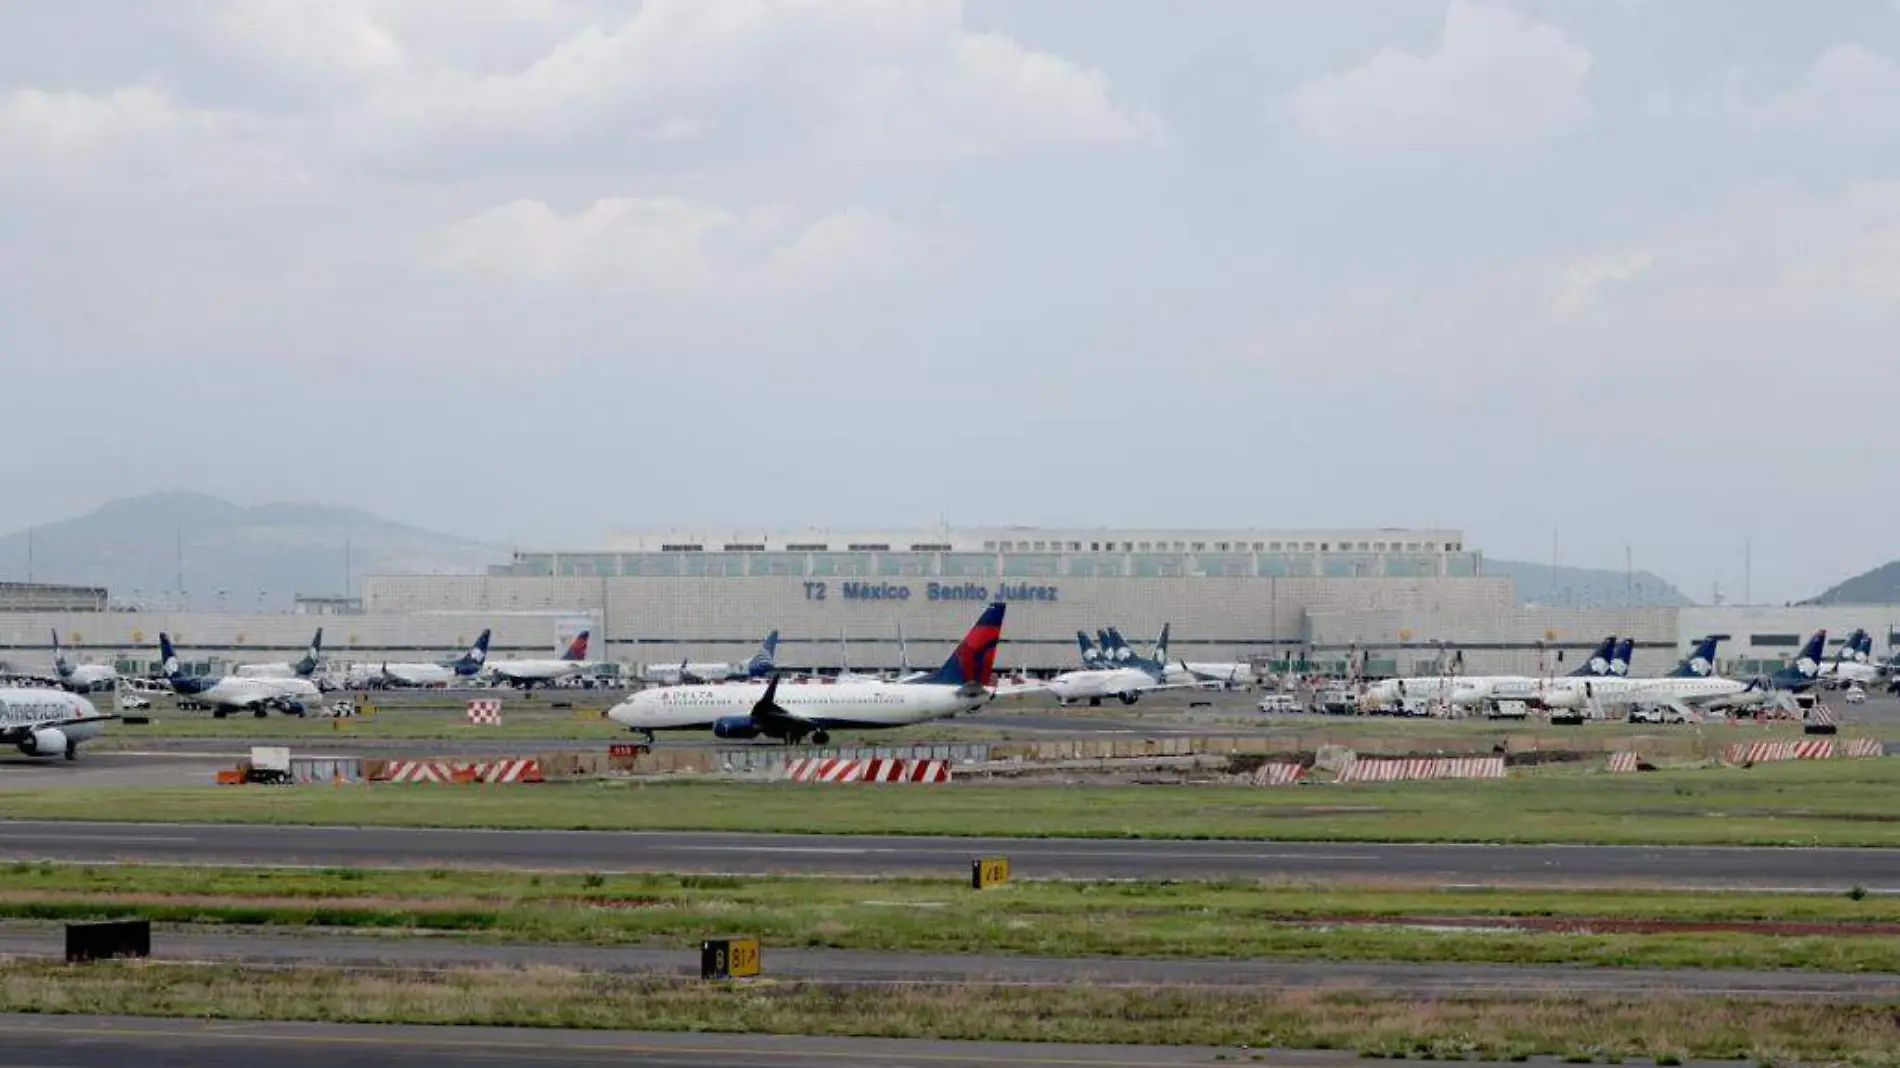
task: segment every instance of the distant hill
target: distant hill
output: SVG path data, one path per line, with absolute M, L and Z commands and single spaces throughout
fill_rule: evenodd
M 1848 604 L 1900 604 L 1900 560 L 1895 560 L 1843 581 L 1804 603 L 1823 605 Z
M 1509 575 L 1513 580 L 1518 603 L 1558 606 L 1621 606 L 1627 603 L 1642 606 L 1683 606 L 1695 603 L 1665 580 L 1648 571 L 1638 571 L 1628 576 L 1621 570 L 1562 567 L 1485 557 L 1484 570 L 1487 575 Z
M 181 537 L 184 587 L 195 610 L 216 610 L 220 589 L 230 610 L 256 610 L 261 590 L 265 609 L 287 609 L 296 594 L 339 595 L 345 592 L 345 542 L 356 593 L 363 575 L 371 573 L 482 573 L 489 564 L 507 561 L 507 550 L 392 522 L 356 509 L 306 504 L 269 504 L 246 507 L 203 494 L 179 492 L 116 499 L 85 515 L 32 529 L 32 578 L 37 581 L 106 586 L 116 602 L 140 598 L 150 603 L 174 597 L 178 582 Z M 19 581 L 27 578 L 28 534 L 23 531 L 0 537 L 0 579 Z

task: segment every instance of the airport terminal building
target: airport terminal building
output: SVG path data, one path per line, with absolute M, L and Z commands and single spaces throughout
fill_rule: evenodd
M 1484 575 L 1482 558 L 1456 530 L 1161 530 L 1008 528 L 874 531 L 662 531 L 618 535 L 602 549 L 580 552 L 523 552 L 485 576 L 372 576 L 365 581 L 365 605 L 371 615 L 579 611 L 603 621 L 613 659 L 633 665 L 745 658 L 772 628 L 782 631 L 780 659 L 787 666 L 897 667 L 900 629 L 915 664 L 944 655 L 987 600 L 1010 603 L 1003 663 L 1011 669 L 1052 670 L 1076 665 L 1074 634 L 1113 625 L 1144 646 L 1170 622 L 1175 656 L 1206 660 L 1286 655 L 1309 644 L 1308 613 L 1385 611 L 1495 615 L 1512 607 L 1510 580 Z
M 1486 574 L 1483 556 L 1456 530 L 1163 530 L 1009 528 L 894 531 L 662 531 L 612 536 L 602 548 L 579 552 L 521 552 L 486 575 L 372 575 L 359 598 L 331 598 L 311 613 L 128 612 L 109 605 L 104 589 L 20 586 L 0 598 L 0 663 L 28 670 L 51 663 L 49 629 L 58 631 L 74 660 L 112 663 L 128 674 L 150 671 L 159 632 L 170 632 L 195 670 L 210 673 L 232 663 L 295 659 L 320 625 L 331 664 L 447 658 L 490 628 L 493 656 L 550 656 L 583 628 L 594 632 L 590 658 L 624 671 L 692 661 L 742 661 L 774 629 L 781 631 L 780 664 L 788 669 L 898 668 L 901 635 L 911 665 L 929 666 L 945 656 L 988 600 L 1009 603 L 1001 667 L 1046 673 L 1077 666 L 1074 633 L 1114 626 L 1144 649 L 1170 623 L 1175 658 L 1209 661 L 1304 659 L 1314 670 L 1339 670 L 1356 650 L 1371 675 L 1431 673 L 1448 648 L 1461 650 L 1466 671 L 1525 673 L 1566 669 L 1606 634 L 1633 637 L 1638 672 L 1661 671 L 1703 634 L 1721 634 L 1724 669 L 1753 671 L 1785 661 L 1814 629 L 1827 628 L 1836 644 L 1852 627 L 1866 627 L 1883 657 L 1900 632 L 1900 608 L 1881 606 L 1793 607 L 1519 606 L 1509 577 Z

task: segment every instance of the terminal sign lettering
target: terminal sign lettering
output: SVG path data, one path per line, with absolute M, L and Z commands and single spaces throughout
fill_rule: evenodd
M 834 585 L 823 581 L 808 581 L 802 583 L 807 601 L 825 601 L 833 599 L 833 594 L 846 601 L 907 601 L 918 599 L 934 602 L 1025 602 L 1029 601 L 1054 602 L 1059 601 L 1059 587 L 1005 582 L 993 587 L 978 583 L 923 583 L 921 592 L 909 583 L 847 581 Z

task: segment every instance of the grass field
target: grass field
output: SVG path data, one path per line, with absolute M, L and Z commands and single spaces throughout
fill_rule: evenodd
M 1283 884 L 1162 882 L 1023 882 L 977 894 L 960 881 L 523 874 L 517 872 L 194 868 L 162 866 L 81 866 L 23 863 L 0 868 L 0 917 L 66 921 L 131 916 L 168 923 L 453 932 L 502 941 L 691 946 L 706 937 L 739 930 L 760 935 L 768 946 L 944 953 L 1223 959 L 1266 958 L 1434 962 L 1567 963 L 1622 967 L 1808 968 L 1835 971 L 1900 971 L 1900 898 L 1838 895 L 1717 895 L 1656 891 L 1591 892 L 1403 889 Z
M 1284 991 L 1197 987 L 838 986 L 812 983 L 721 985 L 541 969 L 527 971 L 369 972 L 116 962 L 73 968 L 60 963 L 0 962 L 0 1011 L 384 1023 L 584 1028 L 770 1033 L 997 1040 L 1356 1050 L 1373 1057 L 1519 1059 L 1542 1054 L 1580 1061 L 1651 1057 L 1667 1065 L 1685 1058 L 1742 1058 L 1887 1066 L 1900 1064 L 1891 1006 L 1669 997 L 1404 1000 L 1348 990 Z
M 728 830 L 823 833 L 1192 838 L 1270 838 L 1280 840 L 1550 842 L 1900 846 L 1900 812 L 1893 804 L 1900 781 L 1900 760 L 1794 762 L 1750 768 L 1610 775 L 1531 776 L 1499 781 L 1293 787 L 960 785 L 947 788 L 752 784 L 594 782 L 561 786 L 451 787 L 444 786 L 101 788 L 83 790 L 0 790 L 0 814 L 21 818 L 571 829 Z

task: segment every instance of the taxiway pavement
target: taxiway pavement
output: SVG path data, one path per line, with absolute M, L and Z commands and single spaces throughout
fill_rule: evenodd
M 1845 890 L 1856 885 L 1875 892 L 1900 892 L 1900 849 L 1336 843 L 1216 840 L 1001 838 L 787 835 L 746 833 L 427 829 L 211 824 L 0 821 L 0 856 L 7 859 L 381 867 L 467 866 L 610 872 L 650 870 L 745 874 L 957 874 L 977 855 L 1006 854 L 1019 877 L 1130 878 L 1349 878 L 1360 881 L 1395 879 L 1451 885 L 1666 885 L 1737 889 Z
M 1713 997 L 1882 1001 L 1900 1001 L 1900 974 L 1696 969 L 1626 969 L 1563 965 L 1037 957 L 795 949 L 764 946 L 762 953 L 766 976 L 841 984 L 992 983 L 1019 986 L 1236 986 L 1291 989 L 1357 989 L 1414 996 L 1534 997 L 1668 993 Z M 584 971 L 691 977 L 699 975 L 697 950 L 681 948 L 483 942 L 443 936 L 389 937 L 264 928 L 203 930 L 160 925 L 153 932 L 152 956 L 161 960 L 366 969 L 425 969 L 549 966 Z M 0 956 L 59 958 L 63 952 L 63 927 L 54 923 L 0 922 Z

